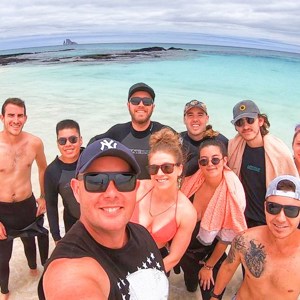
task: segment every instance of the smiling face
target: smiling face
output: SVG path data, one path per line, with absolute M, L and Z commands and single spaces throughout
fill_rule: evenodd
M 132 122 L 138 126 L 141 125 L 146 125 L 150 123 L 150 119 L 155 105 L 153 104 L 149 106 L 145 106 L 141 101 L 138 105 L 134 105 L 129 102 L 127 104 L 129 112 L 131 116 Z M 135 97 L 146 98 L 152 98 L 150 94 L 148 92 L 142 91 L 138 91 L 133 94 L 132 94 L 131 98 Z
M 209 117 L 203 110 L 198 107 L 195 107 L 188 110 L 184 117 L 184 123 L 186 126 L 188 133 L 188 134 L 192 139 L 196 141 L 201 140 L 206 129 L 206 125 L 209 121 Z
M 57 140 L 61 138 L 67 138 L 67 140 L 66 144 L 64 145 L 60 145 L 57 141 L 57 145 L 61 155 L 60 159 L 64 162 L 67 163 L 72 163 L 78 160 L 80 153 L 80 148 L 82 144 L 82 138 L 76 128 L 66 128 L 58 131 Z M 70 137 L 77 137 L 77 142 L 75 143 L 71 143 L 68 139 Z
M 80 203 L 81 215 L 80 219 L 85 226 L 92 235 L 97 237 L 104 238 L 112 233 L 121 233 L 125 231 L 125 228 L 131 217 L 133 212 L 136 200 L 136 192 L 138 185 L 138 181 L 135 189 L 130 192 L 119 192 L 116 188 L 114 182 L 110 181 L 108 186 L 105 192 L 89 192 L 85 190 L 84 182 L 83 180 L 71 179 L 71 186 L 77 201 Z M 122 159 L 118 157 L 105 156 L 94 160 L 85 172 L 116 172 L 121 173 L 132 171 L 128 163 Z
M 286 238 L 296 231 L 300 221 L 300 214 L 295 218 L 290 218 L 285 216 L 283 209 L 277 215 L 273 215 L 267 212 L 265 207 L 266 221 L 269 229 L 275 238 L 282 239 Z M 300 207 L 300 201 L 295 199 L 283 196 L 271 196 L 267 198 L 267 201 L 277 203 L 283 205 L 291 205 L 295 206 Z M 266 208 L 266 202 L 265 205 Z
M 13 104 L 8 104 L 5 108 L 5 114 L 0 116 L 4 126 L 4 131 L 10 135 L 14 136 L 18 136 L 21 133 L 25 123 L 26 123 L 27 117 L 24 112 L 24 108 Z
M 174 170 L 172 173 L 168 174 L 164 173 L 160 167 L 156 175 L 151 175 L 151 179 L 153 183 L 154 186 L 160 189 L 167 189 L 171 187 L 177 186 L 177 182 L 178 178 L 182 173 L 182 171 L 183 167 L 181 163 L 179 166 L 174 165 Z M 167 163 L 174 164 L 178 163 L 173 155 L 169 153 L 161 151 L 156 151 L 149 156 L 149 165 L 162 165 Z

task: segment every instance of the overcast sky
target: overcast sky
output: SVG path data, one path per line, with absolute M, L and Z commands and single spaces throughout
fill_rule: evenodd
M 293 49 L 300 49 L 300 0 L 294 0 L 250 0 L 246 1 L 240 0 L 154 0 L 150 1 L 140 0 L 55 0 L 51 1 L 41 0 L 0 0 L 0 49 L 18 48 L 32 46 L 54 45 L 61 44 L 66 37 L 80 43 L 107 42 L 168 42 L 224 44 L 249 44 L 268 45 L 272 48 L 285 47 Z

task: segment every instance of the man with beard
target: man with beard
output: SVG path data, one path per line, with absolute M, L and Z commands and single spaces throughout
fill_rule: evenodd
M 154 102 L 155 96 L 154 90 L 148 85 L 142 82 L 139 82 L 130 87 L 128 95 L 128 102 L 127 104 L 129 112 L 131 116 L 131 121 L 123 124 L 117 124 L 112 127 L 106 132 L 92 138 L 89 143 L 90 144 L 96 140 L 104 138 L 110 138 L 120 142 L 129 148 L 135 156 L 136 159 L 141 169 L 141 172 L 138 178 L 141 179 L 150 179 L 150 176 L 146 167 L 148 163 L 149 143 L 149 139 L 151 134 L 159 130 L 165 126 L 158 122 L 152 121 L 150 119 L 155 106 Z
M 279 139 L 270 134 L 268 129 L 270 125 L 266 114 L 261 114 L 259 109 L 253 101 L 249 100 L 243 100 L 235 105 L 233 109 L 233 120 L 231 121 L 238 133 L 234 138 L 229 141 L 228 150 L 228 165 L 240 178 L 244 188 L 246 196 L 246 202 L 245 217 L 249 228 L 266 224 L 264 209 L 264 201 L 266 188 L 273 179 L 280 175 L 291 175 L 298 176 L 290 151 L 286 145 Z

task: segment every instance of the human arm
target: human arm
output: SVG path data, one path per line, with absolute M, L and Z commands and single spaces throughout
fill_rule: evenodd
M 7 238 L 7 235 L 6 230 L 3 224 L 3 223 L 0 222 L 0 240 L 3 240 Z
M 110 292 L 110 282 L 106 273 L 100 265 L 93 258 L 83 257 L 85 258 L 71 259 L 66 259 L 66 258 L 54 260 L 49 266 L 44 275 L 43 282 L 44 293 L 47 300 L 60 300 L 71 299 L 75 300 L 88 299 L 92 299 L 107 300 Z
M 213 268 L 215 265 L 217 263 L 224 253 L 226 249 L 228 244 L 226 244 L 220 241 L 218 241 L 211 255 L 207 261 L 206 261 L 204 266 L 200 269 L 198 276 L 199 277 L 200 285 L 203 289 L 204 290 L 209 290 L 210 288 L 210 284 L 214 285 L 213 272 Z

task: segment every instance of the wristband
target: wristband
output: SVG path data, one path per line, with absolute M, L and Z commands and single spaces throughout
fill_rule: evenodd
M 217 295 L 213 292 L 215 291 L 213 289 L 210 293 L 210 295 L 212 298 L 221 299 L 222 298 L 222 294 Z
M 40 194 L 39 198 L 43 198 L 44 200 L 45 196 L 44 194 Z

